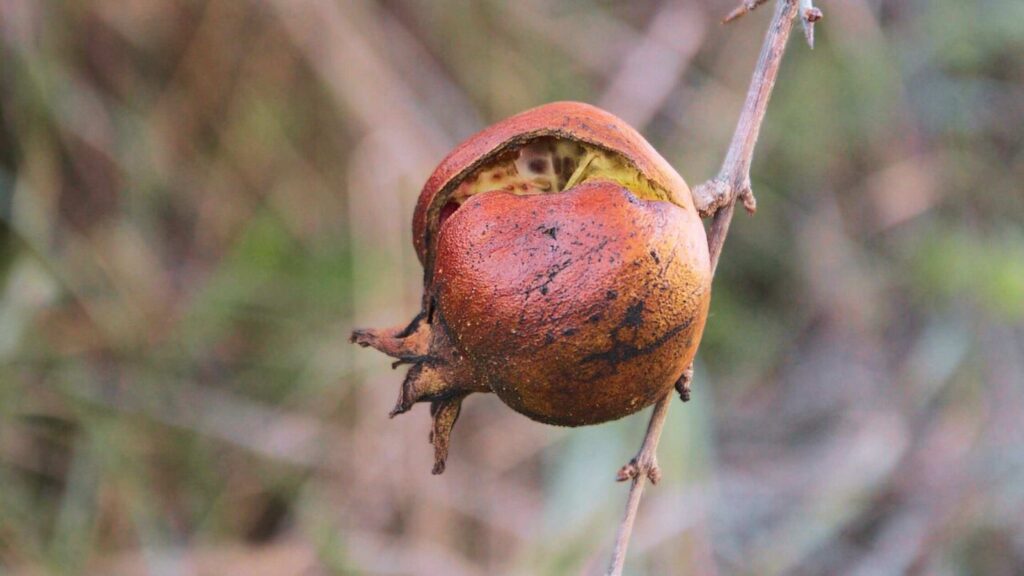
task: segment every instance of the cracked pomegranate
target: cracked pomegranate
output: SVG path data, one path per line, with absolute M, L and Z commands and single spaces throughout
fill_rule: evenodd
M 563 102 L 542 106 L 501 121 L 463 142 L 438 166 L 423 188 L 413 217 L 414 245 L 425 272 L 422 311 L 410 324 L 390 329 L 354 331 L 352 340 L 399 359 L 395 364 L 411 364 L 392 415 L 408 411 L 416 402 L 430 402 L 436 474 L 444 470 L 450 433 L 465 397 L 474 392 L 494 392 L 509 406 L 532 419 L 556 425 L 577 426 L 614 420 L 641 410 L 670 392 L 692 361 L 703 330 L 709 304 L 711 274 L 706 236 L 686 184 L 671 166 L 629 125 L 607 112 L 586 104 Z

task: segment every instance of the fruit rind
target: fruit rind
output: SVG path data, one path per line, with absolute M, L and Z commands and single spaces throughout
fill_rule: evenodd
M 617 117 L 584 103 L 559 102 L 530 110 L 493 125 L 464 142 L 445 158 L 423 186 L 413 218 L 413 241 L 424 270 L 423 308 L 408 326 L 354 331 L 351 340 L 399 359 L 394 365 L 411 364 L 392 415 L 403 413 L 419 402 L 430 402 L 436 474 L 444 471 L 451 431 L 467 394 L 495 391 L 509 406 L 538 421 L 572 426 L 596 423 L 623 417 L 655 402 L 683 380 L 700 340 L 710 300 L 710 268 L 706 236 L 685 181 L 639 134 Z M 536 161 L 538 153 L 558 168 L 553 173 Z M 581 169 L 570 172 L 561 161 L 568 158 Z
M 495 156 L 540 138 L 551 137 L 586 143 L 619 154 L 635 166 L 639 172 L 666 191 L 671 202 L 696 215 L 690 191 L 685 182 L 664 158 L 634 129 L 618 117 L 591 105 L 578 102 L 555 102 L 531 109 L 501 121 L 474 135 L 455 148 L 439 165 L 427 180 L 421 191 L 413 217 L 413 240 L 417 255 L 429 276 L 432 265 L 432 252 L 437 240 L 437 223 L 428 221 L 428 214 L 439 209 L 436 205 L 452 188 Z
M 614 182 L 596 180 L 552 196 L 519 196 L 505 192 L 488 192 L 471 198 L 450 218 L 440 236 L 434 285 L 439 314 L 443 317 L 451 341 L 476 378 L 498 394 L 505 403 L 533 419 L 552 424 L 576 426 L 613 420 L 640 410 L 670 391 L 694 357 L 706 317 L 710 288 L 709 262 L 702 236 L 691 234 L 685 209 L 666 202 L 642 200 Z

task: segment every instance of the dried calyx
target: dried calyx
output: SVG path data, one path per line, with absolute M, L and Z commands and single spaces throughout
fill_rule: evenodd
M 635 131 L 610 114 L 584 104 L 560 103 L 537 108 L 490 127 L 458 147 L 437 169 L 424 187 L 414 218 L 414 241 L 425 272 L 423 310 L 409 325 L 390 330 L 356 330 L 352 340 L 398 358 L 396 364 L 411 364 L 392 415 L 408 411 L 416 402 L 430 402 L 433 421 L 431 440 L 435 448 L 435 474 L 444 470 L 449 436 L 464 397 L 473 392 L 495 392 L 508 406 L 538 421 L 569 426 L 597 423 L 625 416 L 652 404 L 673 386 L 691 361 L 702 332 L 711 290 L 706 239 L 685 183 Z

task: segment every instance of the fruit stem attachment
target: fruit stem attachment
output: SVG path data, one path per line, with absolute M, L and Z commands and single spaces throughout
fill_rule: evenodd
M 724 161 L 717 176 L 693 189 L 694 199 L 701 216 L 713 218 L 708 237 L 712 276 L 715 272 L 734 211 L 736 201 L 740 200 L 749 213 L 756 211 L 756 203 L 751 189 L 750 174 L 753 153 L 770 96 L 776 80 L 795 17 L 800 14 L 808 42 L 813 49 L 813 25 L 823 15 L 809 0 L 778 0 L 768 28 L 739 119 Z M 646 479 L 656 482 L 658 475 L 656 452 L 672 395 L 670 393 L 656 403 L 642 446 L 636 457 L 620 471 L 620 480 L 632 479 L 625 513 L 617 531 L 614 550 L 607 574 L 611 576 L 621 576 L 626 552 Z M 725 22 L 735 20 L 768 0 L 743 0 L 740 6 L 726 17 Z M 688 382 L 679 389 L 689 391 Z

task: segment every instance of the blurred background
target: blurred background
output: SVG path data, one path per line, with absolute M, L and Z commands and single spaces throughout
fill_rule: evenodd
M 612 479 L 640 445 L 649 411 L 597 428 L 563 429 L 532 423 L 490 396 L 474 395 L 463 408 L 446 474 L 432 477 L 427 408 L 388 420 L 401 378 L 383 355 L 348 344 L 351 328 L 404 323 L 418 310 L 421 272 L 411 245 L 410 216 L 420 185 L 451 146 L 493 121 L 547 101 L 573 98 L 601 105 L 636 125 L 693 185 L 713 175 L 724 156 L 771 11 L 768 7 L 726 28 L 717 24 L 734 0 L 563 1 L 349 0 L 0 0 L 0 573 L 18 575 L 596 574 L 605 567 L 628 487 Z M 627 565 L 628 574 L 1023 574 L 1024 559 L 1024 4 L 1016 0 L 825 0 L 814 52 L 794 33 L 754 159 L 753 181 L 761 209 L 754 218 L 738 213 L 726 245 L 690 404 L 673 403 L 659 452 L 665 480 L 645 493 Z

